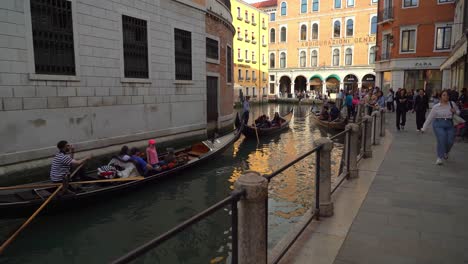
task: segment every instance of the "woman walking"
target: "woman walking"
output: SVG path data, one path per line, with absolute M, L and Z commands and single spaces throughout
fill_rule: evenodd
M 401 130 L 400 129 L 404 130 L 404 127 L 406 123 L 406 115 L 408 103 L 407 102 L 407 98 L 406 91 L 403 87 L 403 89 L 399 90 L 395 98 L 396 102 L 396 124 L 397 130 Z
M 449 99 L 449 94 L 447 90 L 444 90 L 441 94 L 440 101 L 438 104 L 434 105 L 427 118 L 425 122 L 421 131 L 425 132 L 427 128 L 433 120 L 433 130 L 437 140 L 437 157 L 436 164 L 441 165 L 443 159 L 448 159 L 448 155 L 452 146 L 453 146 L 455 135 L 455 130 L 452 119 L 454 114 L 459 114 L 460 112 L 455 102 L 451 102 Z
M 413 112 L 416 112 L 416 121 L 417 131 L 420 131 L 425 121 L 425 117 L 427 109 L 429 108 L 427 96 L 424 94 L 424 90 L 420 89 L 415 99 Z
M 386 98 L 387 108 L 387 110 L 393 112 L 395 111 L 394 106 L 394 93 L 393 88 L 392 90 L 390 87 L 389 92 Z

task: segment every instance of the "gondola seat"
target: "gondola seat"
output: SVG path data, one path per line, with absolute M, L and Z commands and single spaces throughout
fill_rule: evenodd
M 119 172 L 119 176 L 123 178 L 144 175 L 144 171 L 143 173 L 138 167 L 135 161 L 131 160 L 125 161 L 121 159 L 117 156 L 113 156 L 111 160 L 108 164 L 110 166 L 119 166 L 123 168 L 124 168 L 124 170 Z

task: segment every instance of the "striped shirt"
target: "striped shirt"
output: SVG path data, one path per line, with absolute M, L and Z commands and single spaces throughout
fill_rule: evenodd
M 55 156 L 52 161 L 50 176 L 51 181 L 62 181 L 65 176 L 69 173 L 70 173 L 71 165 L 73 158 L 69 155 L 60 152 L 55 155 Z

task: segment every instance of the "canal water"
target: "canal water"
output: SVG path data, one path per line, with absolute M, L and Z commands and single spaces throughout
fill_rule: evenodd
M 250 122 L 262 113 L 272 116 L 276 112 L 285 113 L 293 106 L 294 114 L 290 124 L 290 129 L 278 135 L 260 140 L 241 138 L 215 159 L 195 168 L 120 197 L 109 197 L 100 202 L 86 208 L 73 209 L 56 215 L 38 216 L 6 250 L 0 258 L 0 263 L 106 263 L 116 258 L 164 232 L 229 195 L 233 188 L 233 184 L 243 171 L 252 170 L 265 174 L 269 173 L 301 154 L 313 148 L 313 140 L 328 135 L 329 131 L 325 131 L 315 126 L 308 114 L 310 106 L 264 104 L 252 107 Z M 136 261 L 136 263 L 229 263 L 231 246 L 231 224 L 229 206 L 186 230 Z M 268 245 L 271 250 L 313 204 L 314 195 L 314 154 L 279 175 L 271 181 L 269 189 L 269 222 Z M 0 220 L 0 236 L 3 240 L 19 226 L 25 219 Z M 333 175 L 337 175 L 342 151 L 342 144 L 336 143 L 332 155 L 332 165 Z

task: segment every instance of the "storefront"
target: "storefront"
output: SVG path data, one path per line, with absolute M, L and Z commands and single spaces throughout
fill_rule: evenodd
M 326 80 L 326 86 L 327 94 L 329 94 L 329 95 L 338 93 L 340 88 L 340 81 L 341 81 L 339 76 L 335 74 L 331 74 L 333 75 L 328 76 Z
M 309 80 L 310 91 L 314 90 L 320 92 L 322 92 L 323 83 L 323 79 L 321 75 L 315 74 Z
M 426 70 L 404 70 L 404 87 L 408 90 L 412 90 L 416 91 L 420 89 L 424 89 L 427 95 L 431 96 L 437 93 L 442 91 L 442 72 L 438 69 L 430 69 Z
M 381 73 L 382 75 L 381 79 L 382 81 L 381 87 L 383 92 L 385 93 L 389 91 L 390 88 L 392 88 L 392 72 L 390 71 L 386 71 Z
M 372 74 L 368 74 L 364 76 L 361 82 L 362 82 L 362 86 L 361 84 L 362 89 L 367 89 L 375 87 L 375 75 Z
M 353 91 L 353 93 L 357 91 L 358 89 L 358 79 L 355 75 L 351 74 L 344 76 L 344 90 L 347 91 Z

